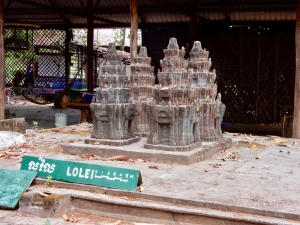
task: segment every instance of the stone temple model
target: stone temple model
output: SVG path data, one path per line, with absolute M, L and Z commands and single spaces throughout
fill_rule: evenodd
M 114 145 L 124 145 L 133 143 L 139 141 L 141 138 L 136 137 L 132 126 L 133 120 L 137 113 L 136 104 L 129 103 L 130 93 L 130 81 L 128 76 L 126 76 L 126 71 L 125 66 L 122 62 L 122 56 L 118 54 L 114 43 L 109 43 L 108 50 L 105 56 L 101 73 L 99 80 L 99 87 L 97 90 L 97 101 L 90 104 L 93 120 L 93 128 L 91 136 L 91 139 L 86 139 L 84 143 L 91 143 L 96 141 L 101 144 Z
M 130 64 L 131 72 L 130 81 L 131 87 L 130 100 L 137 105 L 137 115 L 133 121 L 133 126 L 135 131 L 137 135 L 146 137 L 149 133 L 149 119 L 146 112 L 147 108 L 147 104 L 153 100 L 155 77 L 153 73 L 154 67 L 150 65 L 151 63 L 151 58 L 147 54 L 147 47 L 141 47 L 138 56 L 134 57 L 131 61 L 131 66 Z
M 146 47 L 141 47 L 139 54 L 131 60 L 131 75 L 126 77 L 125 66 L 122 62 L 122 56 L 118 55 L 114 43 L 110 43 L 107 53 L 104 57 L 104 61 L 99 78 L 99 88 L 97 88 L 97 101 L 90 104 L 93 118 L 93 128 L 91 137 L 85 139 L 85 145 L 78 143 L 71 143 L 64 145 L 64 152 L 74 154 L 89 152 L 104 157 L 113 157 L 120 154 L 135 159 L 142 159 L 157 162 L 183 164 L 187 165 L 208 159 L 215 153 L 230 148 L 232 143 L 231 139 L 223 138 L 221 130 L 220 118 L 222 105 L 221 100 L 221 95 L 217 93 L 216 72 L 211 70 L 212 63 L 209 57 L 209 52 L 202 48 L 199 41 L 195 42 L 187 60 L 184 57 L 186 52 L 184 48 L 179 49 L 176 38 L 171 38 L 168 47 L 164 51 L 164 57 L 160 62 L 161 68 L 158 72 L 157 76 L 159 84 L 154 84 L 153 68 L 150 64 L 152 59 L 148 56 Z M 102 145 L 112 145 L 107 147 Z
M 222 138 L 222 133 L 220 123 L 220 117 L 222 106 L 220 93 L 217 98 L 217 84 L 215 83 L 216 75 L 215 70 L 211 71 L 210 70 L 212 62 L 210 58 L 208 58 L 210 52 L 202 49 L 200 41 L 195 41 L 193 47 L 190 53 L 189 52 L 190 59 L 188 63 L 188 67 L 189 71 L 192 71 L 192 83 L 196 86 L 195 98 L 200 101 L 200 105 L 202 116 L 199 126 L 200 130 L 200 136 L 202 141 L 216 141 Z
M 175 151 L 188 151 L 201 146 L 200 131 L 199 126 L 201 122 L 202 113 L 201 110 L 200 99 L 197 99 L 196 90 L 196 85 L 192 83 L 193 74 L 192 70 L 188 70 L 188 61 L 184 59 L 185 51 L 184 49 L 179 49 L 176 38 L 171 38 L 168 47 L 164 51 L 165 57 L 160 62 L 162 71 L 157 74 L 159 85 L 155 85 L 154 95 L 154 99 L 151 104 L 148 105 L 149 109 L 147 110 L 150 121 L 150 132 L 148 136 L 147 142 L 144 146 L 145 148 Z

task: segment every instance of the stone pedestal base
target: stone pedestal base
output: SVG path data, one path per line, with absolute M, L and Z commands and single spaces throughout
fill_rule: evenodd
M 202 146 L 202 144 L 201 142 L 197 142 L 190 145 L 184 146 L 173 146 L 159 145 L 155 145 L 146 143 L 144 146 L 144 148 L 149 149 L 153 149 L 169 151 L 190 151 L 197 148 Z
M 119 146 L 127 145 L 140 141 L 141 138 L 139 137 L 133 137 L 135 138 L 131 138 L 123 140 L 118 140 L 102 139 L 88 138 L 83 141 L 87 144 L 94 144 L 96 142 L 100 144 L 100 145 L 104 145 Z
M 229 149 L 232 145 L 231 139 L 223 139 L 219 141 L 210 143 L 206 142 L 202 142 L 202 147 L 196 148 L 190 151 L 165 151 L 153 149 L 144 149 L 147 139 L 142 137 L 141 141 L 134 143 L 130 145 L 119 146 L 99 145 L 95 145 L 83 143 L 73 143 L 63 144 L 63 152 L 67 154 L 92 154 L 97 155 L 104 158 L 108 158 L 113 157 L 119 155 L 124 155 L 133 160 L 138 159 L 144 159 L 142 160 L 158 163 L 164 163 L 175 164 L 188 165 L 211 158 L 213 154 L 222 151 Z
M 221 136 L 215 136 L 201 137 L 201 140 L 205 142 L 212 142 L 217 141 L 223 139 L 223 135 L 219 135 Z

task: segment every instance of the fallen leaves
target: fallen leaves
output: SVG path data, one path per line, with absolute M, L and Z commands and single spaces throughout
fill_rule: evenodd
M 149 166 L 150 169 L 159 169 L 158 166 Z
M 114 161 L 129 161 L 129 158 L 127 156 L 123 155 L 119 155 L 117 156 L 116 156 L 109 158 L 109 160 Z
M 38 194 L 43 197 L 47 197 L 49 194 L 42 192 L 39 191 Z
M 227 164 L 213 164 L 213 167 L 218 168 L 222 167 L 223 166 Z
M 136 191 L 143 192 L 144 191 L 144 187 L 142 183 L 137 189 Z
M 29 143 L 25 143 L 17 145 L 7 150 L 0 153 L 0 159 L 9 159 L 13 158 L 17 159 L 22 157 L 27 153 L 32 152 L 32 150 L 34 147 L 34 146 L 33 142 L 27 142 Z
M 71 216 L 66 215 L 68 214 L 63 214 L 63 219 L 66 221 L 68 221 L 76 223 L 84 219 L 85 218 L 78 218 L 71 215 Z
M 220 159 L 224 161 L 228 161 L 229 160 L 233 161 L 237 161 L 239 156 L 239 153 L 237 152 L 229 152 L 225 151 L 226 154 L 222 157 Z
M 262 159 L 263 156 L 261 155 L 257 156 L 256 155 L 256 159 Z
M 85 159 L 92 160 L 98 160 L 98 157 L 94 156 L 96 155 L 90 154 L 81 154 L 80 157 Z
M 92 131 L 92 125 L 88 124 L 86 125 L 81 125 L 74 127 L 61 127 L 48 129 L 49 131 L 58 133 L 71 134 L 86 135 L 91 133 Z
M 258 147 L 255 145 L 251 145 L 248 147 L 252 150 L 258 150 Z

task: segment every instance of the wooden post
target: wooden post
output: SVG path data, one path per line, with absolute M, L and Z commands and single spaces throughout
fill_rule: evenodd
M 65 80 L 66 86 L 69 82 L 70 70 L 70 62 L 69 45 L 71 38 L 71 31 L 72 33 L 71 28 L 70 30 L 69 28 L 65 30 L 66 34 L 65 43 Z
M 295 42 L 296 58 L 296 62 L 295 81 L 294 102 L 294 113 L 293 126 L 292 137 L 295 138 L 300 138 L 300 103 L 299 105 L 300 97 L 300 0 L 297 0 L 296 17 L 295 37 Z
M 5 57 L 4 38 L 4 1 L 2 0 L 0 0 L 0 91 L 0 120 L 4 120 L 5 119 L 5 115 L 4 110 L 5 112 L 4 101 L 4 90 L 5 72 L 5 60 L 4 55 Z
M 88 25 L 87 36 L 87 92 L 89 93 L 93 93 L 93 43 L 94 37 L 93 39 L 94 33 L 94 24 L 92 11 L 93 7 L 93 0 L 87 0 L 88 16 L 87 21 Z
M 138 48 L 137 41 L 138 21 L 138 9 L 137 0 L 130 0 L 130 17 L 131 21 L 130 36 L 130 58 L 133 59 L 137 54 L 137 46 Z

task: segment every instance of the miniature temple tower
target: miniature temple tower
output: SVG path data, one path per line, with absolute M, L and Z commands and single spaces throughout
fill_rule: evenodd
M 165 57 L 160 62 L 162 69 L 158 74 L 159 85 L 156 85 L 154 91 L 154 99 L 148 106 L 148 112 L 150 120 L 150 131 L 145 148 L 150 148 L 175 151 L 187 151 L 201 146 L 201 143 L 199 131 L 199 125 L 201 114 L 199 102 L 196 101 L 196 87 L 192 82 L 192 71 L 187 71 L 188 62 L 184 58 L 185 52 L 184 48 L 180 50 L 178 46 L 176 38 L 171 38 L 168 47 L 164 51 Z
M 212 62 L 210 58 L 208 58 L 210 52 L 202 49 L 200 41 L 195 41 L 190 54 L 190 59 L 188 65 L 189 71 L 192 71 L 192 81 L 196 88 L 196 98 L 200 100 L 200 106 L 203 116 L 200 121 L 199 129 L 200 127 L 200 136 L 202 141 L 215 141 L 221 138 L 222 133 L 220 125 L 220 118 L 222 103 L 221 104 L 220 94 L 216 100 L 217 94 L 217 84 L 215 83 L 216 75 L 215 70 L 211 71 L 210 70 Z
M 149 132 L 149 120 L 147 116 L 146 109 L 147 102 L 152 101 L 153 97 L 154 89 L 155 77 L 153 73 L 154 68 L 151 64 L 151 58 L 147 54 L 147 47 L 141 47 L 138 56 L 134 57 L 131 61 L 131 66 L 130 64 L 131 72 L 130 80 L 131 88 L 130 99 L 132 103 L 135 103 L 137 107 L 137 115 L 133 121 L 133 126 L 135 131 L 137 135 L 142 136 L 147 136 Z
M 104 61 L 100 77 L 99 78 L 99 87 L 97 90 L 97 103 L 90 103 L 93 119 L 93 128 L 91 137 L 95 139 L 105 139 L 105 141 L 96 140 L 102 144 L 117 145 L 128 144 L 140 140 L 134 137 L 134 133 L 132 127 L 132 122 L 137 112 L 135 104 L 129 103 L 130 94 L 129 77 L 126 75 L 125 66 L 122 62 L 122 56 L 117 54 L 116 48 L 114 43 L 109 43 L 108 50 L 104 57 Z M 119 142 L 116 140 L 124 140 Z

